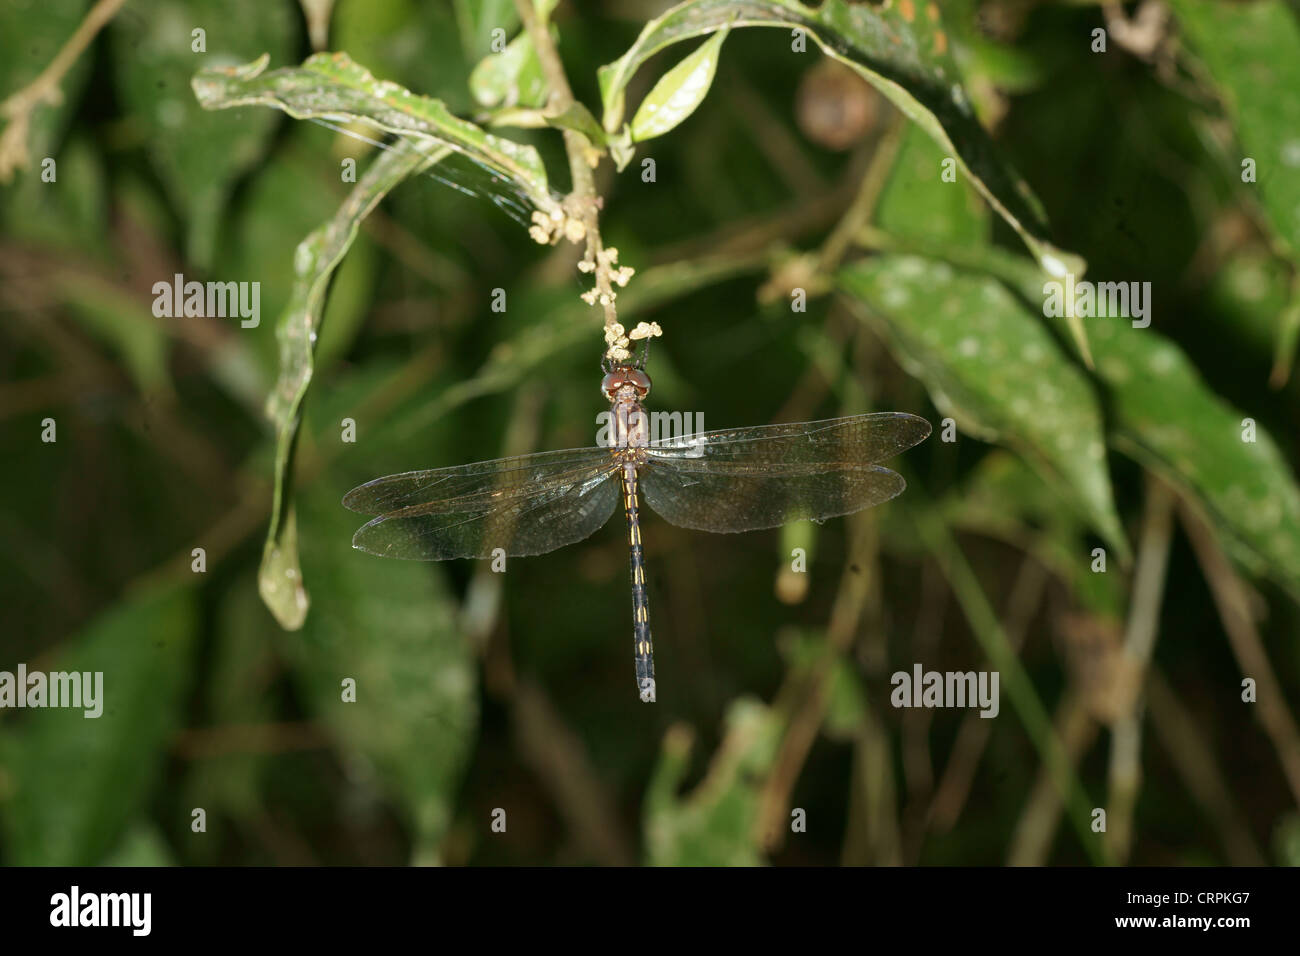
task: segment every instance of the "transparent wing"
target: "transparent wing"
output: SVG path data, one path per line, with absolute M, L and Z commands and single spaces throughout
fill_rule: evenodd
M 898 474 L 875 464 L 919 443 L 931 433 L 928 421 L 910 414 L 890 412 L 810 422 L 740 428 L 702 433 L 679 441 L 652 443 L 639 481 L 647 504 L 669 522 L 687 528 L 717 532 L 736 532 L 775 527 L 798 519 L 820 520 L 852 513 L 891 499 L 903 491 L 906 484 Z
M 747 466 L 748 473 L 763 474 L 773 465 L 808 464 L 868 465 L 888 459 L 924 440 L 931 433 L 931 426 L 925 419 L 907 413 L 885 412 L 809 422 L 757 426 L 706 432 L 674 440 L 653 442 L 647 451 L 652 459 L 671 460 L 674 468 L 712 472 L 716 463 L 725 462 Z
M 349 491 L 343 498 L 343 506 L 362 514 L 380 515 L 414 506 L 438 503 L 445 510 L 466 510 L 458 506 L 477 507 L 481 496 L 507 494 L 516 489 L 527 490 L 563 477 L 570 472 L 609 462 L 612 453 L 606 448 L 591 447 L 545 452 L 449 467 L 400 473 L 372 480 Z
M 668 522 L 684 528 L 722 533 L 765 529 L 804 519 L 819 521 L 859 511 L 895 497 L 906 488 L 902 476 L 881 466 L 803 463 L 763 465 L 761 474 L 754 474 L 751 462 L 714 462 L 709 471 L 675 467 L 679 463 L 656 460 L 646 464 L 639 472 L 639 482 L 645 503 Z
M 377 555 L 418 560 L 440 560 L 469 557 L 488 558 L 499 547 L 509 556 L 539 555 L 586 538 L 606 522 L 615 509 L 619 496 L 618 482 L 609 480 L 616 470 L 608 448 L 591 448 L 541 454 L 384 477 L 349 491 L 343 503 L 353 510 L 380 515 L 359 529 L 352 540 L 355 548 Z

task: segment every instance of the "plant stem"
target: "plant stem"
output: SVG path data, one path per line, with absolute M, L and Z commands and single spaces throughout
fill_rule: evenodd
M 608 265 L 601 257 L 603 247 L 599 229 L 599 210 L 601 202 L 596 190 L 592 166 L 588 159 L 591 146 L 579 132 L 565 129 L 563 135 L 571 176 L 571 192 L 564 204 L 568 213 L 584 225 L 586 246 L 585 261 L 591 264 L 595 276 L 598 298 L 604 310 L 605 326 L 617 323 L 616 297 Z M 549 88 L 548 110 L 560 112 L 576 102 L 548 27 L 539 20 L 532 0 L 514 0 L 517 11 L 534 48 Z
M 1184 495 L 1180 502 L 1180 518 L 1211 591 L 1232 651 L 1244 677 L 1255 680 L 1257 695 L 1254 713 L 1273 743 L 1284 775 L 1296 804 L 1300 807 L 1300 728 L 1288 709 L 1282 687 L 1276 676 L 1255 623 L 1246 587 L 1224 555 L 1209 526 Z
M 1134 578 L 1133 593 L 1126 631 L 1121 676 L 1125 698 L 1122 709 L 1112 724 L 1109 775 L 1109 806 L 1106 836 L 1114 861 L 1120 864 L 1127 862 L 1133 839 L 1133 818 L 1141 783 L 1141 728 L 1144 709 L 1143 689 L 1159 626 L 1160 608 L 1165 592 L 1166 573 L 1172 534 L 1174 496 L 1160 480 L 1148 472 L 1145 513 Z
M 893 114 L 886 129 L 879 140 L 854 201 L 820 250 L 818 257 L 818 273 L 829 276 L 836 269 L 857 234 L 870 222 L 881 194 L 893 169 L 907 125 L 900 115 Z
M 1085 851 L 1095 863 L 1109 864 L 1109 849 L 1096 839 L 1090 825 L 1093 806 L 1077 775 L 1071 749 L 1056 730 L 1026 671 L 989 603 L 982 586 L 935 507 L 910 482 L 912 506 L 909 510 L 918 530 L 918 536 L 936 560 L 948 581 L 977 641 L 1000 676 L 1012 704 L 1043 763 L 1043 780 L 1049 783 L 1067 810 Z

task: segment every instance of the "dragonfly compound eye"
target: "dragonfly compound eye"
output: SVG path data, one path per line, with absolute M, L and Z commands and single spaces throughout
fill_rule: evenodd
M 616 393 L 625 383 L 625 369 L 618 368 L 604 376 L 601 383 L 601 392 L 608 399 L 612 401 Z
M 616 399 L 619 391 L 629 385 L 636 391 L 638 399 L 644 399 L 650 390 L 651 384 L 649 376 L 643 371 L 631 366 L 618 366 L 602 378 L 601 390 L 607 399 L 612 401 Z

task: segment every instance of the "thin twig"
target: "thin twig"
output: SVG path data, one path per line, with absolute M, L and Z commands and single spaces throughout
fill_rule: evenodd
M 754 144 L 781 178 L 790 192 L 802 199 L 807 199 L 823 190 L 824 183 L 821 175 L 783 118 L 774 114 L 760 95 L 754 91 L 747 81 L 740 80 L 727 85 L 726 94 L 735 113 L 749 128 Z
M 799 287 L 814 295 L 828 292 L 833 284 L 833 274 L 859 233 L 871 221 L 879 198 L 887 182 L 898 154 L 905 125 L 899 114 L 894 114 L 888 126 L 877 142 L 855 193 L 855 197 L 819 250 L 796 256 L 783 263 L 759 290 L 758 298 L 761 303 L 772 302 Z
M 593 158 L 599 158 L 586 138 L 575 131 L 565 129 L 563 135 L 571 176 L 571 192 L 563 204 L 569 216 L 582 224 L 586 245 L 584 271 L 592 271 L 596 281 L 595 296 L 603 308 L 606 328 L 617 324 L 614 259 L 610 258 L 603 246 L 599 229 L 599 212 L 601 200 L 596 190 L 593 172 Z M 549 31 L 537 16 L 532 0 L 515 0 L 515 6 L 536 53 L 549 89 L 548 110 L 561 113 L 575 102 L 563 65 Z
M 835 664 L 851 645 L 870 602 L 875 574 L 875 562 L 870 559 L 876 548 L 876 533 L 873 517 L 859 513 L 849 519 L 852 527 L 849 559 L 846 563 L 827 629 L 827 649 L 814 666 L 810 675 L 797 686 L 788 684 L 778 695 L 778 710 L 802 688 L 798 704 L 789 708 L 792 712 L 778 754 L 764 787 L 756 820 L 756 837 L 769 852 L 779 848 L 786 834 L 782 823 L 787 817 L 793 789 L 825 717 L 829 699 L 828 683 Z
M 913 486 L 910 510 L 923 542 L 935 557 L 944 573 L 977 641 L 1000 675 L 1001 683 L 1044 764 L 1044 773 L 1068 806 L 1071 821 L 1085 850 L 1095 862 L 1108 862 L 1108 849 L 1096 839 L 1091 829 L 1092 804 L 1077 774 L 1072 757 L 1054 727 L 1022 663 L 1013 649 L 974 572 L 938 513 L 919 490 Z
M 1047 862 L 1055 836 L 1062 807 L 1061 792 L 1051 769 L 1045 764 L 1041 769 L 1015 829 L 1008 855 L 1008 866 L 1041 866 Z M 1059 704 L 1054 724 L 1054 733 L 1072 772 L 1082 755 L 1089 749 L 1097 734 L 1098 725 L 1078 697 L 1068 692 Z
M 901 114 L 894 112 L 877 145 L 857 195 L 852 204 L 823 245 L 818 255 L 817 272 L 823 276 L 837 268 L 855 237 L 872 218 L 878 201 L 893 169 L 907 125 Z
M 903 864 L 902 840 L 897 811 L 897 791 L 889 736 L 869 711 L 858 729 L 854 751 L 849 816 L 842 863 L 847 866 L 872 865 L 898 866 Z
M 973 780 L 992 730 L 993 721 L 981 718 L 978 713 L 969 713 L 964 719 L 952 748 L 942 777 L 928 808 L 926 823 L 937 832 L 946 832 L 954 826 L 968 798 Z M 1010 646 L 1018 653 L 1027 634 L 1030 621 L 1041 600 L 1049 578 L 1048 570 L 1035 557 L 1027 556 L 1022 564 L 1004 612 L 1005 629 Z
M 73 34 L 43 71 L 29 84 L 5 99 L 0 105 L 0 117 L 8 119 L 10 123 L 0 136 L 0 182 L 10 182 L 15 169 L 27 167 L 28 162 L 27 138 L 32 113 L 40 105 L 57 105 L 63 100 L 59 85 L 68 71 L 97 34 L 118 12 L 126 0 L 99 0 Z
M 1170 490 L 1160 479 L 1148 473 L 1145 508 L 1119 679 L 1124 686 L 1117 689 L 1120 706 L 1112 727 L 1106 840 L 1115 861 L 1121 864 L 1127 860 L 1132 845 L 1134 811 L 1141 782 L 1141 727 L 1144 705 L 1141 690 L 1156 640 L 1171 540 L 1174 499 Z
M 1270 663 L 1250 610 L 1245 587 L 1219 548 L 1210 529 L 1183 499 L 1179 509 L 1182 522 L 1209 585 L 1232 650 L 1243 675 L 1256 681 L 1255 714 L 1272 741 L 1294 799 L 1300 806 L 1300 732 L 1286 704 L 1284 694 Z
M 1232 792 L 1207 741 L 1210 735 L 1202 729 L 1158 671 L 1153 668 L 1147 683 L 1148 704 L 1152 725 L 1161 744 L 1170 757 L 1184 784 L 1218 830 L 1229 864 L 1235 866 L 1263 866 L 1267 862 L 1260 850 L 1233 797 Z
M 636 862 L 629 841 L 620 823 L 613 798 L 593 766 L 584 743 L 566 724 L 549 699 L 536 684 L 525 680 L 519 682 L 514 693 L 513 725 L 521 754 L 542 780 L 583 852 L 600 865 L 628 866 Z

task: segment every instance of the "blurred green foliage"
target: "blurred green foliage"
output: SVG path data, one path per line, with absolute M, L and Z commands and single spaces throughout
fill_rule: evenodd
M 0 710 L 0 862 L 8 864 L 697 864 L 1284 863 L 1300 861 L 1300 641 L 1300 387 L 1290 372 L 1300 323 L 1297 9 L 1281 0 L 1090 3 L 731 0 L 536 3 L 581 107 L 551 111 L 540 56 L 509 0 L 337 0 L 326 57 L 312 60 L 305 16 L 293 0 L 130 0 L 58 80 L 59 101 L 0 109 L 0 169 L 25 157 L 0 193 L 0 439 L 3 443 L 0 669 L 103 671 L 105 714 L 88 720 L 77 710 Z M 592 443 L 603 329 L 573 244 L 538 245 L 528 215 L 560 207 L 570 171 L 558 128 L 580 129 L 597 150 L 602 236 L 637 273 L 618 299 L 620 321 L 662 324 L 650 361 L 654 409 L 702 411 L 708 429 L 896 408 L 928 417 L 936 434 L 896 464 L 912 487 L 876 511 L 814 527 L 716 537 L 644 520 L 660 701 L 646 708 L 632 688 L 625 540 L 618 528 L 507 569 L 388 562 L 353 551 L 344 491 L 383 474 Z M 93 4 L 0 0 L 0 101 L 28 87 L 51 62 Z M 999 669 L 1006 701 L 997 718 L 891 707 L 891 673 Z M 1086 265 L 1087 280 L 1151 283 L 1151 324 L 1045 313 L 1045 282 Z M 154 316 L 155 282 L 260 282 L 261 320 Z M 1091 807 L 1125 816 L 1108 729 L 1133 717 L 1146 723 L 1131 848 L 1089 829 Z M 1162 536 L 1157 486 L 1175 494 L 1174 531 Z M 1168 571 L 1154 583 L 1139 570 L 1168 547 Z M 1130 660 L 1153 619 L 1151 665 Z M 807 549 L 807 570 L 790 574 L 790 547 Z M 1242 702 L 1242 677 L 1257 681 L 1258 702 Z

